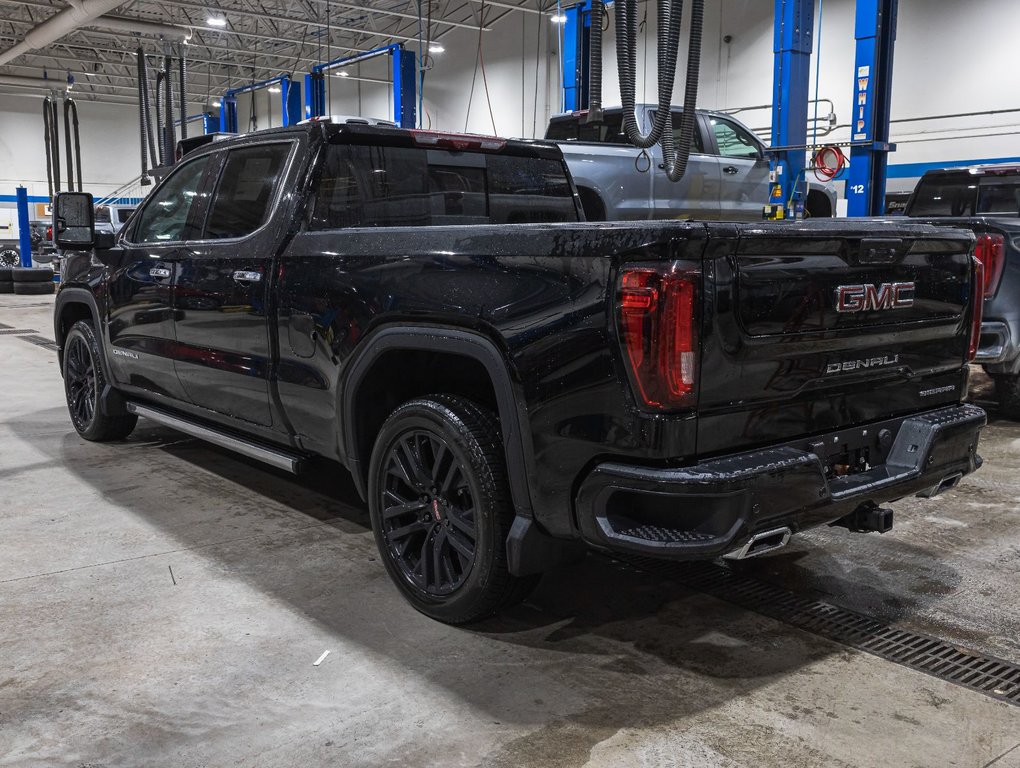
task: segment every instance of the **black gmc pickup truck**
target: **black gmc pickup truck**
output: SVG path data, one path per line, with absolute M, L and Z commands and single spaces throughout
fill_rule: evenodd
M 976 237 L 975 254 L 984 268 L 984 290 L 983 323 L 975 362 L 981 365 L 994 380 L 1002 414 L 1020 420 L 1020 166 L 1014 165 L 989 165 L 931 170 L 922 177 L 906 205 L 904 215 L 922 222 L 972 231 Z
M 886 501 L 944 492 L 981 464 L 976 448 L 986 414 L 964 402 L 980 288 L 971 234 L 906 223 L 709 224 L 696 222 L 586 223 L 560 151 L 552 145 L 344 124 L 317 123 L 242 136 L 195 150 L 151 193 L 114 241 L 94 234 L 88 196 L 65 194 L 55 202 L 55 230 L 63 248 L 95 248 L 91 259 L 70 270 L 56 301 L 55 328 L 71 421 L 84 439 L 124 439 L 141 416 L 296 473 L 321 457 L 346 465 L 367 502 L 382 559 L 398 588 L 417 609 L 448 623 L 472 621 L 523 598 L 542 571 L 589 548 L 677 559 L 753 556 L 776 549 L 798 531 L 832 522 L 859 531 L 886 531 L 893 522 Z

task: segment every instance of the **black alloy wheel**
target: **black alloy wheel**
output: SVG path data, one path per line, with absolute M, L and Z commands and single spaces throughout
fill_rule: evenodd
M 102 403 L 101 399 L 107 387 L 107 379 L 102 366 L 102 355 L 93 326 L 88 322 L 83 320 L 75 323 L 64 340 L 62 366 L 67 404 L 72 423 L 79 435 L 88 441 L 101 442 L 124 439 L 132 432 L 137 423 L 138 417 L 128 412 L 121 401 Z
M 476 621 L 524 599 L 538 582 L 540 575 L 517 577 L 509 572 L 506 542 L 515 516 L 508 480 L 499 420 L 491 410 L 462 396 L 438 394 L 409 401 L 394 411 L 380 429 L 371 458 L 368 476 L 368 496 L 373 530 L 385 567 L 398 589 L 414 608 L 433 618 L 453 625 Z
M 475 502 L 466 481 L 465 470 L 460 460 L 439 434 L 419 429 L 405 432 L 392 444 L 385 462 L 385 485 L 382 513 L 384 537 L 405 579 L 430 595 L 441 596 L 449 595 L 463 584 L 474 563 L 476 542 Z
M 98 397 L 95 363 L 91 355 L 86 339 L 80 335 L 75 335 L 70 338 L 65 350 L 65 387 L 68 406 L 72 421 L 77 431 L 86 432 L 91 426 L 96 412 Z

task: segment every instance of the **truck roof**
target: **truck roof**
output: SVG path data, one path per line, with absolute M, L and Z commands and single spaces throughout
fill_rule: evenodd
M 1020 176 L 1020 164 L 1014 163 L 1002 163 L 998 164 L 978 164 L 966 166 L 951 166 L 927 171 L 923 176 L 936 175 L 965 174 L 976 176 L 988 175 L 993 176 Z
M 283 137 L 321 133 L 327 141 L 344 138 L 355 142 L 380 141 L 390 144 L 463 151 L 497 152 L 549 159 L 562 159 L 562 152 L 556 144 L 542 140 L 510 139 L 494 136 L 400 128 L 389 122 L 356 118 L 346 118 L 341 122 L 326 117 L 302 122 L 295 126 L 272 128 L 226 137 L 220 134 L 183 154 L 246 144 L 269 137 Z

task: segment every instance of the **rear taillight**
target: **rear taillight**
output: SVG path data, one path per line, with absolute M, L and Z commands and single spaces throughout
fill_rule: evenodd
M 1005 241 L 1003 235 L 985 233 L 978 235 L 975 247 L 975 256 L 981 263 L 984 269 L 983 292 L 983 298 L 990 298 L 995 295 L 1002 277 L 1005 259 Z
M 635 393 L 643 405 L 663 410 L 690 407 L 696 404 L 699 345 L 698 333 L 700 273 L 691 265 L 676 264 L 663 267 L 632 267 L 622 271 L 618 298 L 620 335 L 623 352 Z
M 984 263 L 975 257 L 974 262 L 974 273 L 971 291 L 972 316 L 971 321 L 968 361 L 971 362 L 975 360 L 980 341 L 983 316 L 984 292 L 986 283 Z

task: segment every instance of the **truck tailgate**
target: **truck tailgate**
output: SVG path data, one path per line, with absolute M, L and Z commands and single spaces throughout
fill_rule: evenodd
M 960 401 L 965 393 L 965 362 L 969 343 L 972 236 L 968 233 L 925 226 L 838 221 L 713 227 L 705 268 L 705 297 L 699 406 L 698 452 L 705 456 L 836 430 Z

